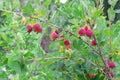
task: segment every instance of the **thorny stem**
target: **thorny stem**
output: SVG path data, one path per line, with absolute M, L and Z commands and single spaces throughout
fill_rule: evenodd
M 98 56 L 99 54 L 104 64 L 106 72 L 106 77 L 107 75 L 108 80 L 112 80 L 112 78 L 110 74 L 109 75 L 110 71 L 110 70 L 108 66 L 108 62 L 106 58 L 103 54 L 100 46 L 98 41 L 97 40 L 95 35 L 93 35 L 94 40 L 97 42 L 97 46 L 99 53 L 98 51 Z M 89 27 L 93 28 L 96 22 L 96 20 L 95 20 L 93 25 L 92 26 L 88 20 L 87 23 L 91 26 Z
M 108 80 L 112 80 L 112 78 L 109 73 L 110 72 L 107 61 L 106 57 L 104 56 L 101 50 L 100 46 L 98 42 L 97 43 L 98 50 L 94 49 L 88 42 L 84 40 L 79 36 L 79 37 L 73 33 L 69 31 L 64 29 L 64 30 L 68 32 L 72 35 L 79 38 L 81 40 L 86 44 L 87 44 L 87 46 L 91 48 L 93 51 L 94 52 L 98 54 L 99 56 L 100 54 L 100 58 L 101 57 L 105 67 L 106 71 L 106 75 Z M 20 13 L 14 12 L 5 10 L 1 10 L 0 8 L 0 11 L 5 12 L 7 12 L 11 14 L 15 14 L 21 17 L 24 16 Z M 47 60 L 50 58 L 35 58 L 31 60 L 43 60 L 41 59 L 46 60 Z M 47 23 L 47 20 L 45 20 L 45 21 L 38 18 L 31 17 L 31 18 L 37 19 L 41 22 Z M 58 27 L 55 25 L 51 23 L 50 22 L 50 26 L 58 28 L 61 28 L 59 27 Z M 93 38 L 97 41 L 96 37 L 95 36 L 94 34 Z M 56 59 L 55 57 L 51 58 L 54 59 Z M 65 60 L 65 57 L 62 57 L 63 60 L 64 58 Z M 59 59 L 61 59 L 61 58 L 56 58 Z M 95 25 L 91 26 L 92 27 Z M 63 28 L 62 27 L 62 29 L 63 29 Z
M 97 41 L 97 45 L 99 53 L 98 53 L 102 59 L 103 62 L 105 67 L 106 73 L 106 77 L 107 75 L 108 80 L 112 80 L 112 78 L 110 74 L 109 75 L 110 70 L 108 66 L 108 62 L 106 58 L 103 54 L 101 50 L 100 46 L 94 34 L 93 38 L 95 38 L 93 39 Z

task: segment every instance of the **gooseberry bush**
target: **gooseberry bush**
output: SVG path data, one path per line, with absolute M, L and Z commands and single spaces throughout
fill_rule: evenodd
M 103 0 L 45 0 L 1 0 L 0 3 L 0 80 L 119 80 L 120 78 L 120 65 L 119 67 L 120 61 L 119 57 L 120 55 L 120 21 L 113 23 L 116 13 L 119 13 L 119 10 L 114 10 L 115 3 L 119 0 L 109 0 L 108 3 L 112 6 L 108 10 L 108 16 L 109 20 L 106 19 L 107 15 L 104 15 L 104 10 L 103 12 L 104 7 Z

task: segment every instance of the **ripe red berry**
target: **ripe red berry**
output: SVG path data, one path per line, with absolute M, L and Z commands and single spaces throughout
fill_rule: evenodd
M 54 33 L 59 34 L 59 31 L 57 30 L 54 31 L 56 32 Z
M 96 40 L 92 39 L 94 40 L 91 40 L 91 42 L 92 46 L 96 46 L 97 44 Z
M 85 36 L 86 31 L 85 30 L 84 28 L 80 28 L 78 32 L 79 35 L 81 36 Z
M 64 40 L 64 43 L 66 46 L 70 45 L 70 41 L 68 40 Z
M 51 34 L 51 38 L 53 41 L 57 39 L 58 38 L 58 34 L 54 32 Z
M 32 26 L 28 25 L 26 26 L 27 30 L 28 33 L 32 32 Z
M 92 79 L 97 75 L 94 74 L 89 74 L 90 78 Z
M 90 28 L 87 26 L 84 27 L 85 31 L 86 31 Z
M 71 42 L 68 40 L 64 40 L 64 44 L 66 49 L 70 49 L 72 46 Z
M 86 36 L 88 36 L 90 38 L 94 35 L 93 30 L 89 28 L 90 29 L 86 30 Z
M 114 77 L 114 73 L 112 72 L 110 72 L 111 77 L 113 78 Z
M 64 34 L 62 34 L 61 33 L 60 38 L 64 38 Z
M 42 31 L 42 27 L 38 24 L 37 23 L 33 25 L 34 32 L 41 33 Z
M 115 68 L 115 63 L 111 61 L 111 62 L 108 63 L 110 69 L 111 67 L 111 69 Z

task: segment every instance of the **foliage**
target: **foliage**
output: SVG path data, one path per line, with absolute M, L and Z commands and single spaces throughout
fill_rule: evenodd
M 93 79 L 92 80 L 106 80 L 106 76 L 103 72 L 104 67 L 105 67 L 101 58 L 98 54 L 94 53 L 91 48 L 80 39 L 78 39 L 79 33 L 78 35 L 78 30 L 82 27 L 86 26 L 87 25 L 92 26 L 94 33 L 96 36 L 97 40 L 100 45 L 103 55 L 109 59 L 107 60 L 111 60 L 114 61 L 116 66 L 115 69 L 111 70 L 114 74 L 114 79 L 119 79 L 120 77 L 120 67 L 118 66 L 120 62 L 119 60 L 120 52 L 119 39 L 120 41 L 120 21 L 115 22 L 117 23 L 111 24 L 112 23 L 110 22 L 114 20 L 116 11 L 119 14 L 119 10 L 115 11 L 114 8 L 115 5 L 111 4 L 112 5 L 113 5 L 108 11 L 109 20 L 107 22 L 106 17 L 107 16 L 104 16 L 103 8 L 104 8 L 102 0 L 98 0 L 98 4 L 97 7 L 94 1 L 95 0 L 70 0 L 63 4 L 58 0 L 26 0 L 22 4 L 17 0 L 1 0 L 0 3 L 0 80 L 8 80 L 6 79 L 15 80 L 91 80 L 90 77 L 89 74 L 96 74 L 95 78 Z M 59 35 L 64 34 L 64 39 L 61 39 L 58 39 L 54 41 L 50 41 L 49 49 L 53 52 L 46 53 L 42 48 L 40 44 L 43 36 L 47 33 L 49 27 L 53 29 L 52 30 L 51 34 L 47 34 L 50 38 L 52 33 L 52 32 L 57 29 L 59 30 Z M 34 32 L 28 33 L 27 31 L 26 24 L 33 25 L 38 22 L 41 25 L 43 29 L 42 33 L 38 33 L 38 34 Z M 70 39 L 72 46 L 72 48 L 68 49 L 67 50 L 64 44 L 64 40 L 65 39 Z M 83 36 L 82 37 L 83 40 L 88 42 L 88 43 L 91 47 L 91 43 L 90 40 L 94 39 Z M 113 0 L 109 0 L 109 3 L 114 3 L 114 4 L 118 1 L 117 0 L 111 1 Z M 73 32 L 76 36 L 74 36 L 69 33 Z M 97 50 L 97 46 L 93 46 L 95 47 L 93 48 Z

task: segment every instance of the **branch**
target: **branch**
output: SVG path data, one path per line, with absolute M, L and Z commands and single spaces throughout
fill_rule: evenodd
M 94 40 L 97 42 L 97 47 L 99 52 L 98 53 L 100 56 L 104 64 L 106 71 L 106 75 L 108 79 L 108 80 L 112 80 L 112 76 L 108 73 L 110 73 L 109 65 L 108 67 L 108 62 L 106 58 L 103 54 L 101 48 L 97 39 L 95 35 L 93 35 Z M 89 27 L 93 28 L 96 22 L 96 20 L 95 20 L 93 25 L 92 26 L 88 20 L 87 23 L 91 26 Z
M 64 57 L 54 57 L 42 58 L 34 58 L 26 60 L 27 62 L 31 61 L 35 61 L 48 60 L 55 59 L 56 60 L 61 59 L 59 60 L 68 59 L 68 57 L 66 56 Z M 89 60 L 82 58 L 77 58 L 78 61 L 82 61 L 80 60 L 85 61 L 89 63 L 93 66 L 94 66 L 99 70 L 101 69 L 94 63 Z
M 33 58 L 25 61 L 37 61 L 44 60 L 57 59 L 67 59 L 67 57 L 52 57 L 48 58 Z

